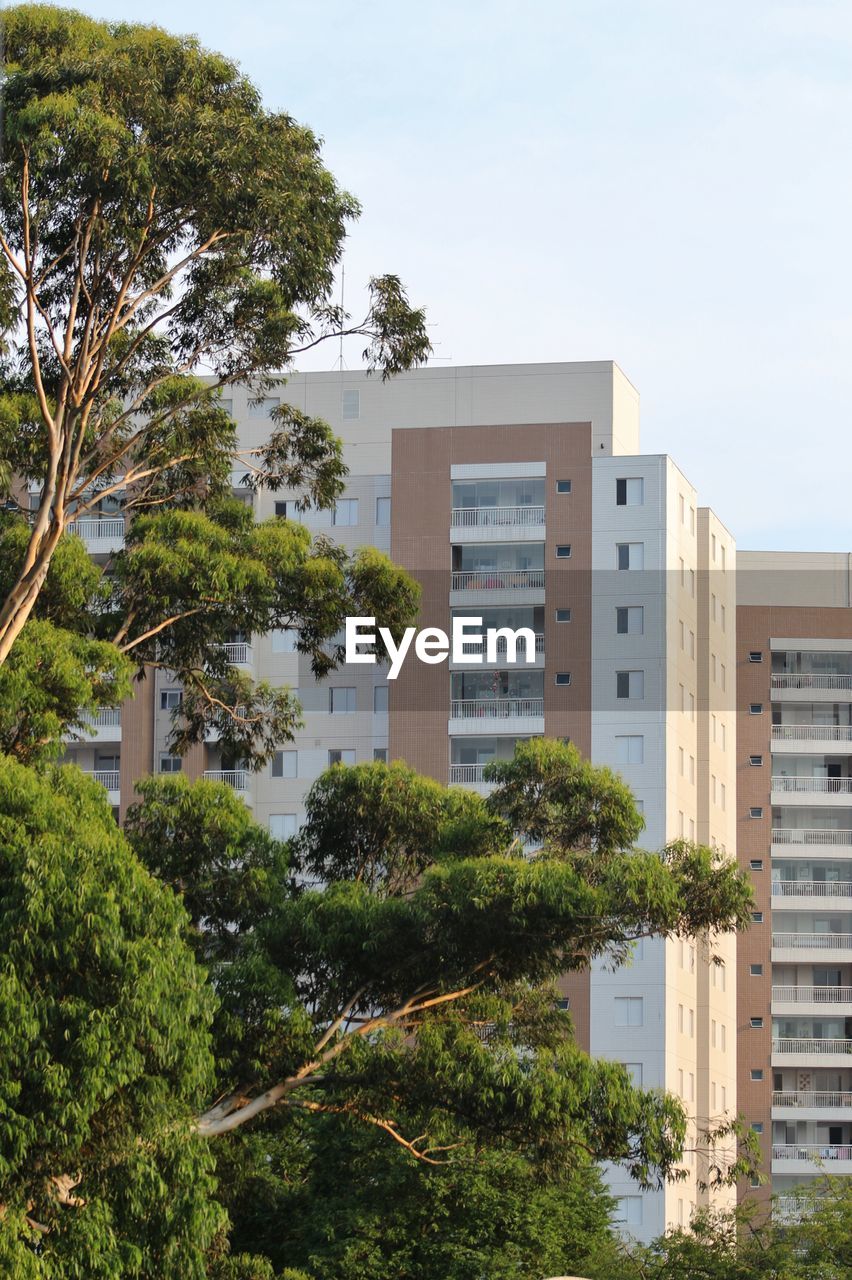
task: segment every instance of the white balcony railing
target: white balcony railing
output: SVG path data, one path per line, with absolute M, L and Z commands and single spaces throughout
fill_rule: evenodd
M 782 897 L 816 897 L 820 898 L 839 897 L 843 898 L 852 897 L 852 881 L 815 881 L 777 880 L 772 882 L 771 890 L 773 896 Z
M 252 647 L 250 643 L 244 642 L 230 642 L 222 645 L 221 647 L 228 661 L 236 665 L 247 665 L 252 663 Z
M 772 1144 L 772 1160 L 810 1160 L 816 1162 L 836 1160 L 852 1161 L 852 1144 L 841 1145 L 819 1144 Z
M 775 1091 L 772 1096 L 772 1106 L 786 1108 L 812 1108 L 817 1109 L 848 1108 L 852 1109 L 852 1091 Z
M 772 985 L 772 1003 L 837 1004 L 852 1003 L 852 987 L 846 986 L 818 986 Z
M 798 1196 L 776 1196 L 773 1201 L 772 1213 L 774 1220 L 789 1223 L 796 1223 L 809 1213 L 811 1206 L 809 1201 Z
M 455 527 L 524 527 L 532 525 L 543 525 L 545 521 L 544 506 L 529 506 L 462 508 L 452 509 L 451 524 Z
M 773 725 L 771 729 L 772 740 L 779 741 L 804 740 L 811 741 L 852 742 L 852 725 L 822 725 L 790 724 L 788 725 Z
M 92 777 L 108 791 L 115 792 L 120 789 L 120 776 L 119 771 L 107 770 L 99 770 L 84 770 L 88 777 Z
M 782 1037 L 772 1039 L 772 1052 L 776 1054 L 805 1055 L 820 1054 L 843 1055 L 852 1054 L 852 1039 L 841 1038 L 822 1039 L 803 1037 Z
M 544 716 L 543 698 L 501 698 L 466 700 L 452 700 L 450 714 L 452 719 L 503 719 L 521 717 L 540 717 Z
M 807 776 L 773 775 L 771 779 L 771 789 L 776 792 L 795 793 L 811 793 L 852 794 L 852 777 L 813 777 Z
M 250 775 L 247 770 L 206 770 L 203 775 L 206 780 L 223 783 L 238 791 L 244 791 L 248 789 Z
M 821 828 L 812 829 L 804 828 L 785 828 L 783 829 L 772 829 L 771 836 L 772 844 L 781 845 L 817 845 L 821 846 L 840 845 L 847 846 L 852 845 L 852 829 L 843 829 Z
M 478 643 L 465 641 L 465 658 L 486 654 L 486 642 Z M 497 637 L 496 650 L 498 656 L 506 654 L 508 649 L 508 644 L 505 637 Z M 535 633 L 535 653 L 544 654 L 544 633 Z M 517 651 L 522 661 L 526 651 L 525 645 L 522 640 L 517 647 Z
M 125 533 L 125 521 L 123 517 L 98 519 L 85 517 L 68 524 L 68 532 L 75 534 L 88 542 L 107 539 L 112 541 L 118 538 L 123 538 Z
M 121 712 L 119 707 L 112 708 L 102 708 L 95 712 L 84 712 L 80 718 L 81 722 L 95 728 L 119 727 L 121 723 Z
M 833 689 L 842 690 L 852 690 L 852 674 L 838 674 L 778 673 L 771 675 L 771 688 L 785 690 L 806 689 L 829 690 Z
M 484 782 L 483 772 L 485 764 L 450 764 L 449 778 L 450 784 L 480 784 Z
M 544 569 L 506 569 L 496 570 L 452 571 L 451 590 L 509 590 L 544 589 Z
M 847 950 L 852 950 L 852 934 L 836 933 L 772 933 L 772 948 L 803 949 Z

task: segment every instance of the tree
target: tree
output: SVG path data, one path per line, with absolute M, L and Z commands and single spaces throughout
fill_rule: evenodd
M 747 1201 L 729 1213 L 699 1212 L 688 1229 L 677 1229 L 646 1246 L 627 1243 L 618 1248 L 617 1273 L 630 1280 L 680 1280 L 685 1276 L 698 1280 L 846 1280 L 852 1267 L 852 1191 L 847 1178 L 820 1178 L 798 1192 L 800 1214 L 794 1221 L 784 1214 L 769 1216 L 762 1205 Z M 593 1260 L 586 1273 L 592 1280 L 606 1280 L 614 1273 Z
M 226 1218 L 214 1199 L 213 1154 L 191 1137 L 191 1117 L 215 1080 L 208 1032 L 215 1000 L 185 941 L 185 916 L 173 894 L 142 869 L 115 824 L 102 789 L 70 767 L 38 772 L 0 757 L 0 1204 L 0 1258 L 4 1274 L 39 1280 L 157 1276 L 161 1280 L 205 1276 L 207 1254 L 225 1228 Z
M 524 1274 L 523 1266 L 570 1270 L 581 1253 L 567 1241 L 578 1228 L 578 1197 L 585 1195 L 590 1214 L 607 1215 L 583 1171 L 602 1158 L 620 1161 L 646 1186 L 678 1175 L 687 1135 L 686 1115 L 675 1098 L 634 1088 L 621 1064 L 590 1060 L 574 1043 L 570 1018 L 558 1008 L 554 978 L 606 952 L 618 962 L 639 936 L 728 926 L 748 916 L 749 891 L 734 867 L 706 849 L 680 843 L 660 855 L 617 848 L 642 823 L 621 780 L 581 761 L 574 748 L 547 742 L 524 747 L 489 801 L 419 777 L 404 765 L 334 766 L 308 792 L 305 825 L 288 846 L 296 879 L 276 909 L 247 931 L 218 988 L 228 1014 L 227 1033 L 218 1044 L 220 1100 L 199 1118 L 200 1133 L 224 1139 L 218 1165 L 238 1249 L 255 1242 L 278 1264 L 285 1259 L 324 1275 L 437 1275 Z M 526 857 L 500 812 L 510 807 L 522 831 L 536 823 L 537 794 L 521 813 L 517 796 L 536 761 L 555 783 L 547 804 L 552 824 L 540 853 Z M 570 779 L 578 778 L 595 801 L 583 829 L 597 825 L 595 860 L 557 839 L 581 821 Z M 502 1216 L 486 1230 L 466 1203 L 491 1180 L 504 1198 Z M 538 1230 L 538 1215 L 560 1203 L 558 1231 Z M 742 1168 L 734 1164 L 716 1169 L 718 1180 L 731 1180 Z M 431 1211 L 443 1228 L 430 1234 L 426 1224 Z
M 135 521 L 126 555 L 104 575 L 112 590 L 97 632 L 144 667 L 163 649 L 190 691 L 182 743 L 231 713 L 236 751 L 270 715 L 284 734 L 295 724 L 294 708 L 267 689 L 256 692 L 222 659 L 226 626 L 294 624 L 318 669 L 330 661 L 324 647 L 340 626 L 340 600 L 387 604 L 392 626 L 412 609 L 405 582 L 378 553 L 352 561 L 329 547 L 308 548 L 303 529 L 250 530 L 222 505 L 235 471 L 255 487 L 295 489 L 301 505 L 329 506 L 341 492 L 344 474 L 340 444 L 327 424 L 285 404 L 276 409 L 270 438 L 252 451 L 238 452 L 234 425 L 219 395 L 223 386 L 247 386 L 259 398 L 303 350 L 343 331 L 366 336 L 365 360 L 384 377 L 423 361 L 430 350 L 422 311 L 411 308 L 396 276 L 372 279 L 368 315 L 354 324 L 331 300 L 334 272 L 356 204 L 323 166 L 315 136 L 288 116 L 265 111 L 254 88 L 227 59 L 151 26 L 100 22 L 51 6 L 20 5 L 2 15 L 5 69 L 0 210 L 0 476 L 12 505 L 26 483 L 36 492 L 35 507 L 17 524 L 0 607 L 0 666 L 33 613 L 69 524 L 112 498 Z M 133 575 L 166 570 L 152 596 L 133 589 Z M 270 556 L 281 550 L 292 572 L 272 572 Z M 326 584 L 331 588 L 327 609 L 317 607 Z

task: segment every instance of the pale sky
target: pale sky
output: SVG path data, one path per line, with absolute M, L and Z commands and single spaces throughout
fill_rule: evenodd
M 427 307 L 437 354 L 455 364 L 614 358 L 641 392 L 643 452 L 669 452 L 745 548 L 852 550 L 852 260 L 852 0 L 531 0 L 512 4 L 499 0 L 250 0 L 77 0 L 92 15 L 157 22 L 231 55 L 259 86 L 269 108 L 285 109 L 321 135 L 328 167 L 364 204 L 346 255 L 347 302 L 353 305 L 369 274 L 398 272 L 414 301 Z M 301 367 L 332 368 L 337 353 L 329 348 Z M 345 352 L 354 368 L 363 342 Z

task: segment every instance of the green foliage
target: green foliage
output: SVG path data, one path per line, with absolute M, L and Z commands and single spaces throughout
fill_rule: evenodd
M 63 737 L 72 732 L 83 738 L 92 731 L 81 717 L 104 706 L 115 706 L 130 693 L 131 664 L 113 645 L 87 638 L 39 619 L 31 619 L 22 632 L 7 662 L 0 667 L 0 750 L 26 764 L 35 764 L 55 758 L 61 751 Z
M 823 1178 L 796 1192 L 802 1211 L 798 1221 L 768 1215 L 765 1206 L 747 1201 L 731 1213 L 698 1212 L 689 1228 L 676 1230 L 644 1247 L 633 1244 L 621 1245 L 617 1262 L 618 1273 L 631 1280 L 682 1280 L 682 1276 L 695 1280 L 846 1280 L 852 1272 L 852 1189 L 847 1178 Z M 594 1262 L 585 1273 L 593 1280 L 608 1280 L 614 1271 Z
M 489 807 L 508 821 L 513 830 L 523 833 L 533 844 L 574 856 L 590 852 L 597 864 L 610 852 L 631 848 L 645 824 L 637 811 L 630 791 L 619 775 L 605 767 L 597 766 L 582 758 L 575 746 L 541 738 L 518 741 L 513 759 L 506 761 L 493 761 L 486 766 L 484 777 L 499 788 L 489 799 Z
M 0 1255 L 12 1268 L 7 1274 L 62 1280 L 81 1277 L 203 1277 L 205 1251 L 224 1221 L 214 1200 L 211 1155 L 189 1136 L 192 1113 L 212 1085 L 208 1033 L 214 1002 L 184 940 L 186 920 L 174 897 L 140 867 L 116 825 L 101 789 L 68 767 L 41 776 L 6 758 L 0 764 L 0 1199 L 6 1210 L 0 1222 Z
M 47 568 L 60 556 L 64 603 L 71 601 L 67 569 L 84 548 L 67 546 L 63 531 L 110 499 L 136 519 L 126 552 L 96 585 L 82 563 L 76 591 L 80 606 L 70 621 L 57 617 L 54 601 L 41 616 L 82 634 L 86 603 L 96 603 L 89 637 L 109 640 L 143 667 L 167 663 L 188 689 L 172 747 L 182 751 L 216 728 L 224 751 L 262 763 L 298 723 L 298 709 L 287 691 L 257 685 L 224 661 L 222 648 L 235 628 L 262 633 L 284 624 L 298 626 L 315 671 L 328 671 L 339 655 L 327 651 L 350 605 L 363 604 L 394 630 L 410 621 L 417 595 L 410 581 L 374 550 L 348 556 L 284 522 L 254 529 L 223 510 L 235 472 L 251 487 L 293 491 L 300 507 L 329 507 L 342 491 L 345 473 L 340 442 L 325 422 L 284 404 L 273 411 L 269 438 L 241 450 L 221 389 L 242 386 L 257 400 L 283 380 L 300 352 L 344 331 L 366 337 L 368 364 L 385 377 L 423 362 L 430 352 L 424 313 L 410 305 L 396 275 L 372 278 L 366 315 L 356 323 L 331 301 L 335 272 L 357 204 L 325 168 L 315 135 L 285 114 L 265 111 L 255 87 L 224 57 L 153 26 L 103 22 L 48 5 L 17 5 L 3 12 L 4 102 L 0 130 L 0 491 L 14 503 L 13 479 L 32 481 L 37 502 L 5 540 L 0 583 L 0 667 L 38 604 Z

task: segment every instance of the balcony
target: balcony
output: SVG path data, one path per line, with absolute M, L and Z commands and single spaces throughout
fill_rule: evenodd
M 772 949 L 839 950 L 852 950 L 852 933 L 789 933 L 773 932 L 772 937 Z
M 773 1005 L 782 1003 L 831 1005 L 852 1003 L 852 986 L 819 986 L 773 985 L 771 997 Z
M 250 774 L 248 770 L 240 769 L 230 770 L 205 770 L 203 776 L 206 780 L 224 784 L 237 791 L 244 793 L 249 790 L 249 784 Z
M 84 743 L 121 742 L 121 712 L 119 707 L 100 709 L 96 712 L 85 712 L 80 715 L 80 722 L 93 732 L 87 733 L 77 730 L 66 735 L 68 739 L 76 743 Z
M 118 770 L 96 770 L 81 770 L 85 775 L 92 778 L 106 789 L 111 804 L 118 805 L 120 796 L 120 775 Z
M 228 661 L 234 665 L 248 666 L 252 664 L 253 660 L 253 655 L 252 644 L 245 642 L 230 642 L 222 645 L 221 648 Z
M 815 742 L 820 743 L 852 743 L 852 725 L 828 724 L 783 724 L 771 726 L 771 736 L 773 743 L 784 743 L 788 742 L 801 743 Z
M 843 798 L 844 804 L 849 802 L 845 799 L 852 794 L 852 778 L 846 776 L 834 777 L 781 774 L 771 776 L 771 799 L 774 804 L 788 803 L 796 797 L 804 797 L 810 804 L 833 804 L 837 798 Z
M 832 899 L 852 897 L 852 881 L 842 881 L 774 880 L 771 886 L 772 897 L 789 899 Z M 786 905 L 794 906 L 798 904 L 792 902 Z
M 781 851 L 785 846 L 852 846 L 852 829 L 833 828 L 786 828 L 780 829 L 774 828 L 771 833 L 771 840 L 774 854 L 777 845 Z
M 450 704 L 449 735 L 480 735 L 485 731 L 522 735 L 533 735 L 544 733 L 544 706 L 542 697 L 506 697 L 495 698 L 453 699 Z
M 796 1167 L 779 1169 L 778 1172 L 816 1172 L 814 1168 L 806 1169 L 803 1165 L 819 1166 L 824 1165 L 832 1165 L 831 1173 L 846 1174 L 852 1172 L 852 1144 L 837 1145 L 827 1144 L 772 1144 L 772 1168 L 776 1171 L 776 1164 L 789 1164 Z
M 807 1057 L 841 1056 L 845 1057 L 852 1052 L 852 1039 L 816 1039 L 809 1036 L 782 1036 L 773 1039 L 773 1055 L 788 1056 L 792 1054 L 801 1060 Z
M 773 696 L 781 692 L 805 693 L 852 692 L 852 674 L 782 673 L 771 673 L 770 685 Z
M 480 570 L 469 570 L 453 571 L 451 577 L 451 589 L 455 591 L 478 592 L 544 590 L 544 568 L 532 569 Z
M 454 507 L 451 513 L 451 523 L 450 536 L 451 542 L 493 541 L 502 534 L 514 541 L 529 539 L 542 540 L 544 531 L 545 513 L 543 505 Z
M 449 781 L 451 785 L 474 786 L 478 787 L 487 785 L 483 775 L 486 764 L 451 764 L 449 768 Z
M 466 665 L 472 665 L 481 666 L 487 652 L 485 642 L 478 644 L 465 641 L 466 654 L 461 662 L 450 659 L 450 668 L 457 669 Z M 543 633 L 534 633 L 535 639 L 535 667 L 544 667 L 544 642 L 545 638 Z M 503 664 L 507 662 L 508 645 L 505 637 L 498 637 L 496 645 L 496 664 Z M 522 642 L 517 645 L 518 662 L 526 667 L 526 645 Z
M 817 1111 L 847 1109 L 852 1110 L 852 1091 L 777 1091 L 772 1093 L 772 1107 L 779 1109 L 811 1109 Z
M 811 1202 L 801 1197 L 784 1195 L 780 1195 L 773 1198 L 772 1211 L 773 1221 L 791 1224 L 798 1223 L 809 1213 Z
M 125 521 L 123 517 L 117 517 L 100 519 L 84 517 L 68 525 L 68 532 L 79 536 L 84 542 L 90 554 L 113 554 L 123 548 L 125 535 Z

